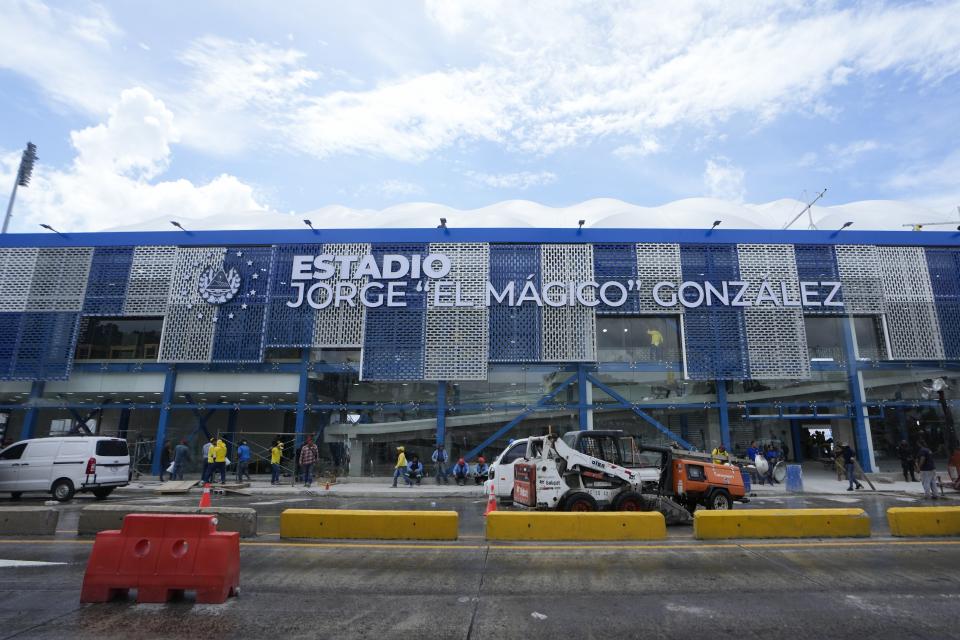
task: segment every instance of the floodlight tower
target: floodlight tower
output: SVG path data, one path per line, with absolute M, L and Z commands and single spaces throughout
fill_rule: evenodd
M 2 229 L 0 233 L 6 233 L 10 222 L 18 186 L 27 187 L 30 181 L 35 161 L 38 159 L 36 153 L 37 146 L 32 143 L 28 142 L 24 151 L 23 151 L 16 179 L 7 209 Z

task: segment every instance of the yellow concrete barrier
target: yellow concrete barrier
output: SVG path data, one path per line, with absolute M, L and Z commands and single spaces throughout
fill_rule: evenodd
M 280 520 L 280 538 L 372 539 L 387 540 L 399 539 L 408 540 L 456 540 L 458 536 L 458 514 L 454 511 L 405 511 L 371 510 L 301 509 L 288 509 L 282 512 Z
M 896 507 L 887 509 L 887 516 L 892 536 L 908 537 L 913 536 L 955 536 L 960 535 L 960 507 Z
M 486 528 L 486 539 L 491 540 L 581 541 L 598 540 L 662 540 L 667 537 L 664 516 L 658 512 L 617 512 L 585 513 L 541 512 L 515 512 L 497 511 L 487 515 Z
M 835 509 L 748 509 L 724 511 L 696 511 L 694 515 L 694 537 L 699 539 L 766 538 L 870 537 L 870 519 L 862 509 L 839 508 Z

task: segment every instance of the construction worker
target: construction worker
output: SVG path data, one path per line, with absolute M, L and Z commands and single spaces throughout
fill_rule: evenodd
M 280 464 L 283 452 L 283 446 L 282 441 L 278 438 L 271 449 L 271 485 L 280 485 Z
M 457 463 L 451 470 L 457 484 L 461 486 L 465 484 L 467 476 L 469 475 L 469 465 L 466 463 L 464 458 L 459 458 Z
M 392 487 L 396 489 L 398 478 L 405 477 L 407 470 L 407 462 L 405 454 L 405 448 L 399 445 L 396 449 L 398 455 L 396 461 Z
M 716 464 L 727 464 L 729 461 L 729 455 L 722 443 L 712 450 L 713 462 Z
M 432 460 L 435 464 L 436 474 L 436 480 L 437 484 L 441 484 L 441 479 L 444 484 L 449 484 L 448 473 L 446 468 L 446 464 L 448 457 L 446 452 L 442 443 L 438 443 L 432 455 Z
M 214 438 L 211 437 L 202 447 L 202 457 L 203 465 L 201 477 L 202 482 L 208 482 L 212 471 L 212 461 L 210 458 L 210 451 L 214 444 Z
M 657 361 L 662 360 L 662 354 L 663 334 L 657 329 L 648 329 L 646 333 L 647 333 L 650 339 L 650 350 L 651 360 Z
M 476 485 L 481 485 L 487 477 L 489 471 L 489 467 L 486 463 L 485 458 L 481 456 L 477 460 L 474 480 Z
M 424 471 L 424 467 L 417 454 L 411 454 L 411 457 L 407 467 L 406 473 L 404 477 L 407 486 L 413 486 L 414 483 L 419 486 L 423 477 Z
M 218 439 L 215 446 L 211 450 L 214 457 L 214 471 L 211 476 L 216 473 L 219 473 L 220 477 L 220 483 L 225 485 L 226 477 L 226 470 L 227 448 L 225 443 L 222 439 Z

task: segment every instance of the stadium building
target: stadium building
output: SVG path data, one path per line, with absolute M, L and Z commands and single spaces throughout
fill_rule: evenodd
M 645 439 L 708 449 L 720 443 L 742 452 L 751 440 L 776 440 L 797 460 L 820 456 L 819 439 L 850 440 L 866 469 L 893 468 L 894 447 L 903 437 L 944 443 L 960 360 L 960 244 L 957 233 L 599 228 L 447 228 L 335 229 L 13 234 L 0 237 L 0 415 L 5 441 L 84 429 L 128 438 L 157 471 L 161 443 L 186 438 L 197 451 L 209 435 L 248 439 L 260 455 L 278 434 L 292 441 L 315 433 L 325 456 L 356 475 L 387 474 L 399 443 L 427 458 L 436 442 L 444 442 L 454 457 L 490 456 L 524 434 L 597 428 L 624 429 Z

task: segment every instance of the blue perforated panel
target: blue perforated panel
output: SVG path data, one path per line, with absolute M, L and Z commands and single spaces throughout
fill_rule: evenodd
M 749 375 L 745 321 L 741 308 L 706 305 L 686 310 L 684 317 L 687 374 L 690 379 L 748 379 Z M 701 282 L 707 280 L 715 283 L 739 280 L 739 269 L 736 246 L 681 245 L 681 259 L 683 280 Z
M 595 280 L 601 284 L 605 281 L 617 281 L 627 286 L 629 281 L 636 281 L 638 277 L 637 270 L 637 249 L 636 244 L 594 244 L 593 249 Z M 612 307 L 601 302 L 595 307 L 597 315 L 615 315 L 636 314 L 640 312 L 639 287 L 634 287 L 629 293 L 628 301 L 619 307 Z
M 406 283 L 405 307 L 368 307 L 365 316 L 361 377 L 365 380 L 382 381 L 407 380 L 418 380 L 423 379 L 426 307 L 426 297 L 423 291 L 417 291 L 418 280 L 400 280 Z M 380 264 L 385 254 L 414 255 L 426 256 L 428 247 L 424 244 L 374 244 L 370 251 Z M 384 282 L 384 293 L 388 281 L 371 280 L 371 282 Z
M 134 247 L 97 247 L 93 254 L 83 308 L 83 315 L 100 316 L 122 315 L 127 287 L 134 251 Z
M 953 249 L 937 249 L 927 248 L 926 254 L 936 310 L 941 331 L 946 359 L 960 359 L 960 251 Z
M 296 308 L 289 307 L 286 303 L 293 299 L 293 291 L 290 284 L 293 256 L 298 255 L 317 255 L 323 253 L 321 245 L 284 245 L 275 247 L 273 261 L 274 266 L 267 311 L 268 315 L 265 330 L 265 342 L 267 347 L 310 347 L 313 339 L 315 313 L 314 309 L 305 303 Z M 313 282 L 307 282 L 308 287 Z
M 34 312 L 30 313 L 0 313 L 0 380 L 47 380 L 66 379 L 69 375 L 76 343 L 80 314 L 75 312 Z
M 795 245 L 794 247 L 798 278 L 802 281 L 833 281 L 837 282 L 841 281 L 834 247 L 830 245 Z M 843 315 L 844 311 L 842 307 L 811 307 L 804 307 L 804 314 L 835 315 Z M 843 300 L 842 289 L 835 298 L 838 302 Z
M 490 333 L 490 362 L 528 362 L 540 360 L 541 330 L 541 311 L 533 302 L 513 307 L 493 301 L 489 309 Z M 529 245 L 490 244 L 490 282 L 500 293 L 510 282 L 514 283 L 517 298 L 528 277 L 532 276 L 532 280 L 539 288 L 540 276 L 540 245 Z
M 229 247 L 224 258 L 224 271 L 236 270 L 241 276 L 240 291 L 232 300 L 214 309 L 215 328 L 212 357 L 212 362 L 260 362 L 263 358 L 263 348 L 264 328 L 273 253 L 271 247 Z

